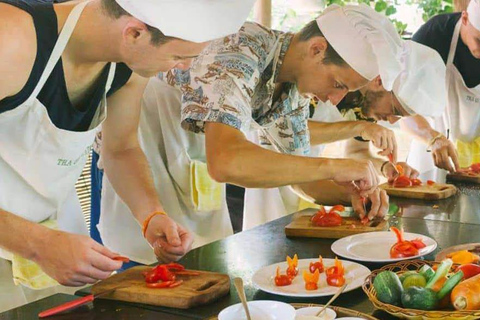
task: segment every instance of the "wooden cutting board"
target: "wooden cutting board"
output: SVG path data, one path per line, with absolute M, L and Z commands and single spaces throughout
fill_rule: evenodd
M 452 174 L 447 174 L 447 180 L 463 182 L 466 182 L 480 184 L 480 174 L 474 175 L 469 175 L 466 173 L 456 173 Z
M 378 186 L 385 190 L 389 196 L 395 196 L 399 197 L 419 199 L 432 200 L 444 199 L 452 196 L 456 194 L 457 189 L 454 185 L 448 184 L 439 184 L 435 183 L 434 185 L 430 186 L 425 183 L 420 186 L 409 187 L 401 188 L 396 188 L 391 186 L 387 183 Z
M 92 293 L 97 294 L 106 291 L 115 287 L 122 287 L 109 294 L 101 297 L 103 298 L 159 306 L 186 309 L 196 306 L 210 303 L 228 294 L 230 290 L 230 279 L 228 275 L 208 272 L 203 272 L 198 276 L 177 276 L 177 279 L 185 281 L 180 286 L 169 289 L 157 289 L 147 288 L 145 282 L 142 272 L 151 269 L 151 267 L 141 266 L 134 267 L 100 282 L 96 284 L 92 287 Z
M 331 227 L 321 227 L 313 226 L 309 218 L 319 210 L 315 209 L 305 209 L 299 212 L 298 212 L 293 215 L 291 223 L 285 227 L 285 234 L 289 237 L 302 237 L 325 238 L 339 239 L 340 238 L 360 233 L 385 230 L 387 226 L 387 221 L 382 219 L 380 220 L 374 220 L 364 226 L 360 221 L 358 217 L 343 217 L 343 223 L 341 226 Z

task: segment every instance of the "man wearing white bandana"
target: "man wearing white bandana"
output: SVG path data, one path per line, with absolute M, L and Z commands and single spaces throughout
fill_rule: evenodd
M 445 177 L 446 171 L 436 169 L 435 167 L 453 172 L 461 168 L 480 162 L 480 0 L 471 0 L 466 11 L 459 13 L 444 14 L 433 17 L 413 36 L 413 40 L 435 49 L 441 56 L 446 66 L 446 82 L 448 98 L 445 113 L 440 117 L 429 119 L 417 117 L 405 123 L 407 128 L 423 140 L 423 144 L 414 142 L 409 157 L 409 163 L 417 167 L 430 178 L 441 179 Z M 431 151 L 431 155 L 425 151 Z
M 332 6 L 297 34 L 277 32 L 252 23 L 246 23 L 239 33 L 214 42 L 196 59 L 191 69 L 186 71 L 176 70 L 165 75 L 164 80 L 182 90 L 181 123 L 183 128 L 194 133 L 205 133 L 206 159 L 209 175 L 218 182 L 227 182 L 250 188 L 268 188 L 290 185 L 321 189 L 324 193 L 317 201 L 352 201 L 361 216 L 367 215 L 371 219 L 385 214 L 388 208 L 388 196 L 377 188 L 378 180 L 372 164 L 368 161 L 355 161 L 348 159 L 329 159 L 308 157 L 310 146 L 310 130 L 319 132 L 308 124 L 308 96 L 337 104 L 347 92 L 359 89 L 384 71 L 379 71 L 379 64 L 389 63 L 386 86 L 391 88 L 394 79 L 401 71 L 401 65 L 385 55 L 393 47 L 401 44 L 394 28 L 388 20 L 365 5 L 353 6 Z M 351 131 L 351 123 L 343 123 L 343 130 L 336 130 L 338 139 L 348 136 L 361 134 L 368 127 L 370 136 L 380 130 L 385 135 L 385 139 L 380 139 L 379 146 L 385 154 L 395 153 L 395 145 L 388 131 L 377 125 L 354 123 L 355 130 Z M 370 212 L 364 212 L 359 193 L 368 197 L 373 203 Z M 322 140 L 321 135 L 311 135 L 314 144 Z M 163 153 L 155 156 L 155 162 L 165 161 Z M 258 134 L 256 144 L 249 141 L 252 133 Z M 164 107 L 180 110 L 179 104 Z M 153 123 L 159 120 L 152 117 L 146 120 Z M 338 192 L 342 193 L 342 199 L 334 197 Z M 251 214 L 262 214 L 256 210 Z
M 122 265 L 113 259 L 117 254 L 89 239 L 74 187 L 82 170 L 96 133 L 102 124 L 103 136 L 102 154 L 107 175 L 125 203 L 129 206 L 138 224 L 143 225 L 146 239 L 161 259 L 177 260 L 189 250 L 192 242 L 191 234 L 166 215 L 156 194 L 146 160 L 137 140 L 137 132 L 141 98 L 149 76 L 175 68 L 186 69 L 211 40 L 236 32 L 248 14 L 253 1 L 213 0 L 108 0 L 72 1 L 62 4 L 53 4 L 49 1 L 0 0 L 0 70 L 4 76 L 0 80 L 0 223 L 2 230 L 0 237 L 0 311 L 55 293 L 59 285 L 80 286 L 104 279 Z M 27 287 L 13 285 L 12 271 L 16 282 Z M 27 273 L 34 270 L 35 278 L 29 277 Z M 141 233 L 139 226 L 130 233 Z

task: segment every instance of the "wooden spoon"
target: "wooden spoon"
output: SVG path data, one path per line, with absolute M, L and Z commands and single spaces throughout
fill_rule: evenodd
M 248 307 L 247 301 L 244 289 L 243 281 L 242 278 L 237 277 L 237 278 L 234 279 L 234 285 L 236 289 L 238 294 L 246 313 L 247 319 L 248 320 L 252 320 L 250 314 Z

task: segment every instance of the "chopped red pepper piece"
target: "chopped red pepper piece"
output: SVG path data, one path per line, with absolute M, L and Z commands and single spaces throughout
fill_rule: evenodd
M 414 186 L 418 186 L 422 185 L 422 181 L 419 179 L 412 179 L 411 182 L 412 180 L 412 185 Z
M 399 188 L 408 187 L 412 186 L 412 182 L 408 177 L 403 175 L 399 175 L 393 182 L 393 186 Z
M 178 280 L 180 281 L 173 282 L 173 283 L 169 285 L 169 288 L 172 288 L 180 286 L 183 282 L 183 280 Z
M 175 274 L 169 271 L 165 265 L 158 265 L 158 266 L 152 269 L 147 275 L 145 279 L 147 283 L 154 283 L 160 281 L 175 281 Z
M 431 180 L 427 180 L 427 185 L 431 186 L 435 184 L 435 181 Z
M 167 269 L 172 270 L 176 270 L 181 271 L 185 270 L 185 267 L 177 263 L 173 263 L 173 262 L 165 265 Z
M 329 212 L 330 212 L 330 213 L 335 211 L 336 212 L 343 212 L 345 211 L 345 207 L 342 205 L 336 205 L 332 207 Z
M 418 249 L 421 249 L 426 247 L 426 245 L 423 241 L 422 239 L 418 238 L 416 239 L 415 239 L 411 241 L 414 246 Z
M 198 272 L 189 270 L 185 270 L 183 271 L 176 271 L 175 273 L 176 275 L 193 276 L 198 276 L 202 273 Z

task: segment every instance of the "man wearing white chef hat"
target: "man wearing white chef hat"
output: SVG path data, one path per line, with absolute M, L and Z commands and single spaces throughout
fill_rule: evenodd
M 423 140 L 422 144 L 414 142 L 409 155 L 409 163 L 418 166 L 421 172 L 425 172 L 430 178 L 439 179 L 444 177 L 446 172 L 435 167 L 453 172 L 462 167 L 467 167 L 474 163 L 480 162 L 480 4 L 479 0 L 472 0 L 469 4 L 467 10 L 460 13 L 443 14 L 433 17 L 413 35 L 413 40 L 433 48 L 440 54 L 446 66 L 447 106 L 441 117 L 437 117 L 432 119 L 417 117 L 412 121 L 406 122 L 406 126 Z M 425 151 L 432 151 L 430 155 Z
M 434 50 L 426 46 L 410 41 L 404 41 L 399 60 L 402 64 L 402 71 L 395 80 L 391 91 L 387 91 L 383 86 L 382 80 L 379 76 L 357 92 L 349 94 L 337 107 L 346 120 L 387 121 L 393 124 L 402 118 L 406 120 L 411 116 L 416 117 L 417 115 L 434 117 L 442 114 L 446 106 L 445 66 L 439 54 Z M 397 173 L 389 161 L 385 161 L 380 158 L 371 156 L 368 143 L 369 139 L 364 139 L 360 136 L 347 141 L 344 152 L 348 155 L 363 158 L 371 158 L 377 168 L 387 179 L 392 179 Z M 417 170 L 411 167 L 405 162 L 397 162 L 403 167 L 405 175 L 411 178 L 417 178 L 419 174 Z M 315 113 L 322 114 L 322 108 L 316 108 Z
M 114 260 L 116 254 L 87 237 L 86 225 L 73 187 L 82 170 L 99 126 L 103 127 L 103 153 L 105 169 L 117 191 L 133 213 L 150 244 L 166 259 L 176 260 L 188 251 L 192 242 L 191 234 L 166 215 L 153 187 L 147 163 L 137 139 L 137 125 L 140 112 L 140 102 L 147 80 L 141 76 L 150 76 L 174 67 L 186 68 L 211 40 L 237 31 L 248 14 L 253 1 L 213 0 L 172 1 L 166 0 L 97 0 L 56 4 L 46 1 L 0 0 L 0 19 L 4 28 L 0 28 L 0 70 L 4 76 L 0 80 L 0 223 L 2 227 L 0 234 L 0 311 L 10 308 L 55 292 L 58 284 L 78 286 L 104 279 L 121 266 L 121 262 Z M 16 282 L 25 286 L 13 286 L 12 271 Z M 50 289 L 35 291 L 27 288 Z M 140 233 L 138 228 L 131 233 Z
M 379 60 L 391 62 L 382 57 L 378 58 L 383 50 L 391 50 L 391 46 L 399 45 L 398 35 L 389 21 L 366 5 L 342 7 L 333 6 L 297 34 L 277 32 L 252 23 L 246 23 L 239 33 L 214 42 L 196 59 L 191 69 L 186 71 L 178 70 L 167 74 L 165 78 L 169 83 L 181 89 L 183 93 L 181 105 L 167 106 L 181 111 L 181 123 L 183 128 L 194 133 L 205 133 L 206 147 L 205 154 L 209 173 L 215 181 L 232 183 L 250 188 L 269 188 L 287 185 L 315 183 L 320 180 L 327 181 L 332 188 L 340 189 L 354 181 L 362 194 L 367 194 L 374 203 L 369 217 L 386 214 L 388 206 L 388 198 L 385 193 L 377 189 L 377 178 L 374 169 L 369 161 L 355 161 L 348 159 L 328 159 L 304 157 L 309 154 L 310 138 L 308 123 L 308 97 L 316 97 L 321 100 L 338 103 L 348 91 L 356 90 L 365 85 L 379 74 Z M 336 37 L 344 38 L 347 33 L 352 41 L 337 41 Z M 391 153 L 393 145 L 385 144 L 384 149 Z M 155 162 L 165 161 L 159 153 Z M 356 123 L 356 130 L 362 131 L 362 124 Z M 398 63 L 392 62 L 397 68 L 399 74 L 401 69 Z M 152 123 L 159 120 L 152 117 L 147 120 Z M 182 170 L 188 170 L 189 166 L 181 165 Z M 260 214 L 259 210 L 254 210 L 251 214 Z M 321 138 L 312 134 L 312 140 Z M 251 143 L 248 138 L 254 139 L 256 143 Z M 176 171 L 171 173 L 175 180 Z

